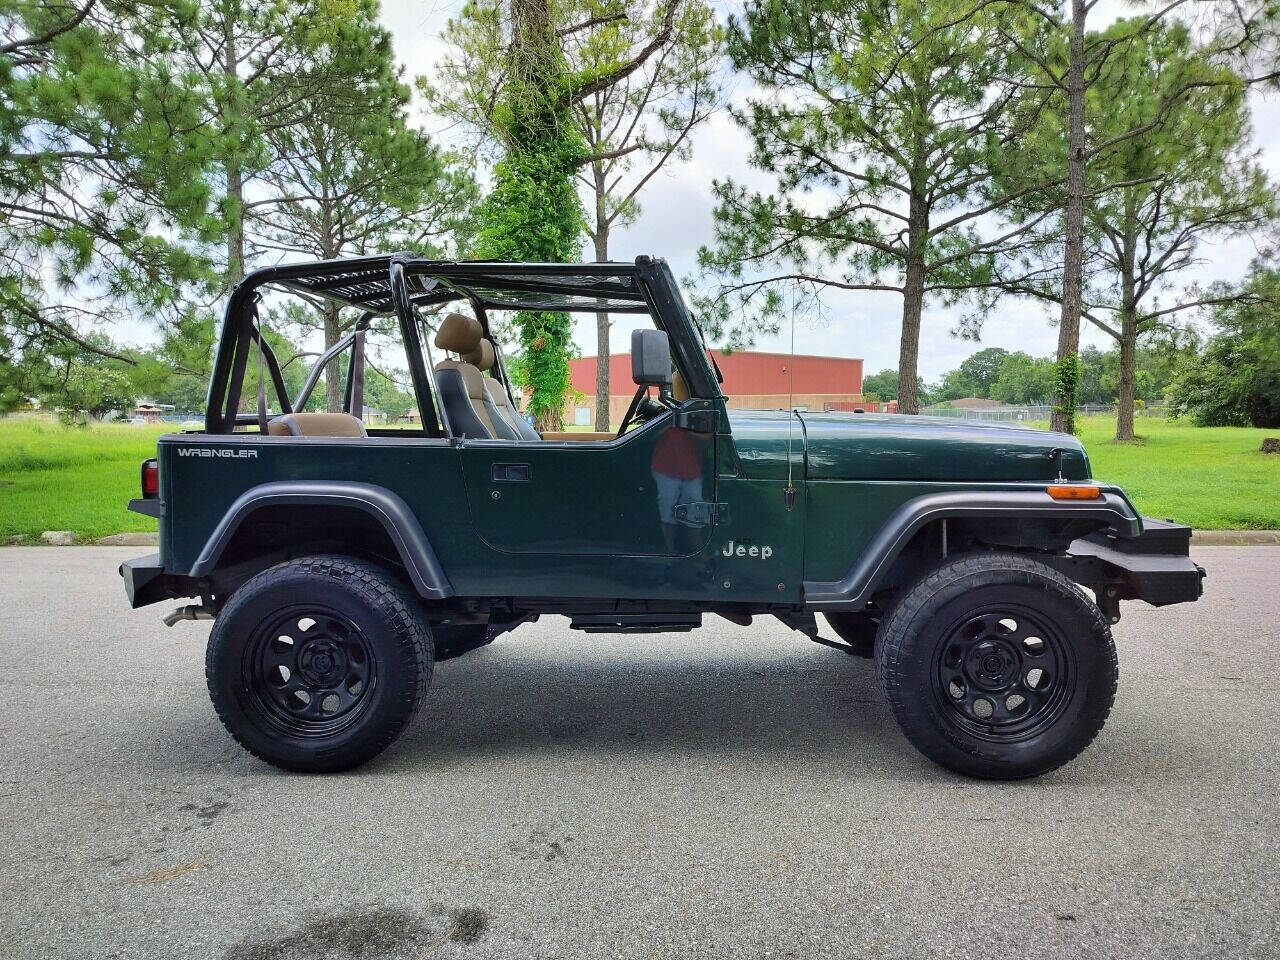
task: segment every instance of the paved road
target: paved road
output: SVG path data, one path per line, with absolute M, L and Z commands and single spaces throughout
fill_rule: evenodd
M 114 567 L 136 549 L 0 549 L 0 957 L 270 958 L 381 957 L 1277 957 L 1280 947 L 1280 548 L 1222 548 L 1197 551 L 1211 576 L 1201 604 L 1157 610 L 1132 604 L 1118 629 L 1122 688 L 1109 724 L 1089 751 L 1065 769 L 1036 782 L 1003 786 L 959 779 L 923 761 L 893 727 L 867 664 L 807 642 L 775 623 L 744 630 L 712 617 L 703 631 L 673 638 L 585 637 L 553 617 L 439 669 L 427 707 L 396 747 L 359 773 L 316 779 L 282 774 L 247 757 L 226 737 L 207 701 L 201 669 L 207 623 L 159 624 L 159 608 L 128 612 Z

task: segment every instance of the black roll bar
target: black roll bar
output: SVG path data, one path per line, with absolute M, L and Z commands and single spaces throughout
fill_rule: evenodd
M 419 335 L 417 314 L 410 299 L 403 260 L 393 257 L 389 269 L 390 288 L 404 343 L 412 382 L 425 432 L 432 437 L 452 436 L 444 406 L 435 402 L 438 395 L 429 353 Z

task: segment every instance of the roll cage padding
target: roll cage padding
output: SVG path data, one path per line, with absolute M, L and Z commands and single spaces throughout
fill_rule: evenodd
M 954 518 L 1009 519 L 1096 520 L 1122 538 L 1138 537 L 1142 531 L 1141 519 L 1125 498 L 1117 492 L 1106 492 L 1096 501 L 1053 501 L 1044 490 L 1026 491 L 961 491 L 923 495 L 906 502 L 885 522 L 844 577 L 837 581 L 803 581 L 804 597 L 807 606 L 824 610 L 858 610 L 867 604 L 898 556 L 918 531 L 932 521 Z
M 258 485 L 249 489 L 234 502 L 210 536 L 195 563 L 187 575 L 193 578 L 209 576 L 216 568 L 222 553 L 246 517 L 264 507 L 291 505 L 308 505 L 355 508 L 369 514 L 379 522 L 394 546 L 417 592 L 427 599 L 444 599 L 455 594 L 428 539 L 410 508 L 398 495 L 382 486 L 351 482 L 277 481 Z

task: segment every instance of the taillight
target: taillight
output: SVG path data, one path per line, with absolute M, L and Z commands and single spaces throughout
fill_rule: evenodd
M 143 499 L 157 498 L 159 494 L 158 462 L 154 459 L 148 459 L 141 464 L 141 487 Z

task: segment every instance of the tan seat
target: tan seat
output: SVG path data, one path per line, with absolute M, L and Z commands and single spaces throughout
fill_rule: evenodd
M 510 429 L 514 431 L 519 439 L 530 440 L 541 440 L 540 434 L 519 414 L 502 383 L 492 377 L 484 377 L 483 384 L 489 403 Z M 496 363 L 496 353 L 491 341 L 485 337 L 480 343 L 475 351 L 462 357 L 483 372 L 491 371 Z
M 485 387 L 485 379 L 475 364 L 469 360 L 483 357 L 480 348 L 484 330 L 476 319 L 452 312 L 444 318 L 434 338 L 435 347 L 457 354 L 461 359 L 445 359 L 435 365 L 436 382 L 442 404 L 454 434 L 475 439 L 519 439 L 519 432 L 504 420 Z
M 345 413 L 315 412 L 286 414 L 274 418 L 268 422 L 268 435 L 275 436 L 325 437 L 368 437 L 367 431 L 359 418 Z

